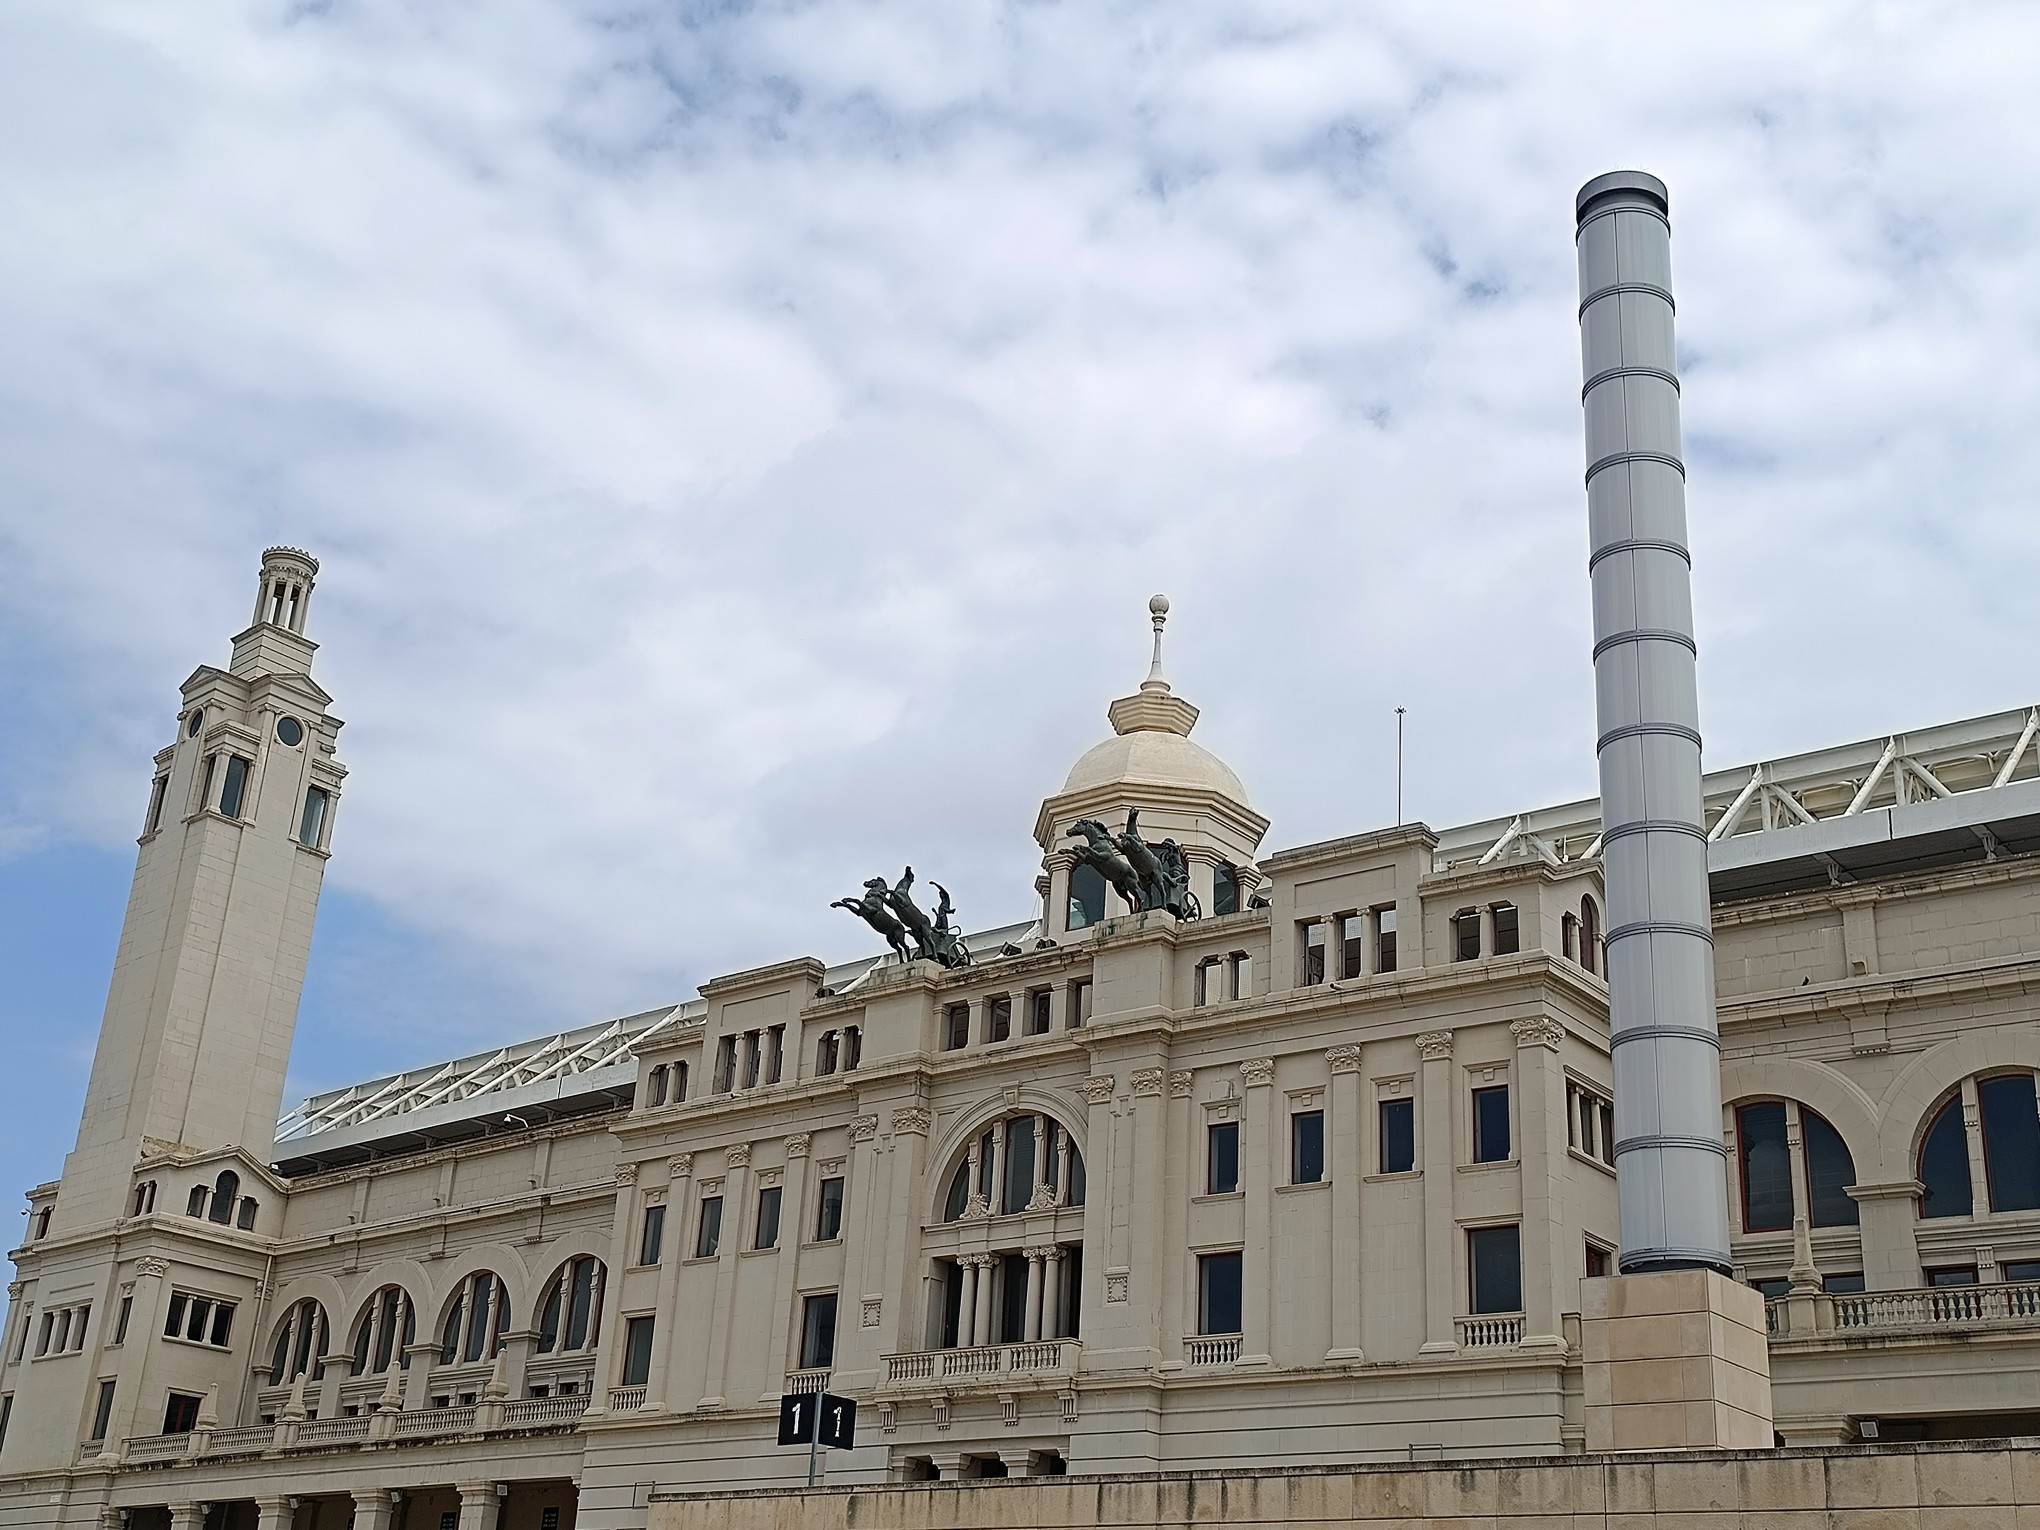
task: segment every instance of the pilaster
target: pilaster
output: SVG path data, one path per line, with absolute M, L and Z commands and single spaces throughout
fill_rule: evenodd
M 1242 1341 L 1238 1365 L 1245 1367 L 1272 1365 L 1272 1338 L 1274 1170 L 1282 1158 L 1280 1113 L 1274 1105 L 1274 1059 L 1261 1057 L 1240 1064 L 1244 1085 L 1241 1176 L 1245 1197 L 1245 1236 L 1242 1265 Z
M 653 1352 L 648 1378 L 645 1408 L 662 1410 L 668 1405 L 670 1369 L 677 1342 L 678 1315 L 675 1309 L 675 1294 L 686 1243 L 686 1231 L 690 1219 L 693 1154 L 681 1153 L 669 1158 L 664 1237 L 659 1260 Z
M 1557 1237 L 1564 1227 L 1556 1195 L 1559 1171 L 1566 1162 L 1565 1085 L 1558 1053 L 1565 1037 L 1562 1023 L 1543 1015 L 1512 1021 L 1510 1028 L 1516 1044 L 1518 1154 L 1522 1218 L 1521 1246 L 1524 1312 L 1523 1349 L 1564 1351 L 1567 1346 L 1560 1329 Z
M 1363 1303 L 1360 1238 L 1364 1169 L 1363 1047 L 1355 1043 L 1328 1048 L 1326 1055 L 1331 1075 L 1328 1116 L 1332 1210 L 1329 1331 L 1333 1342 L 1325 1357 L 1328 1361 L 1358 1363 L 1364 1358 L 1361 1337 Z
M 1420 1034 L 1415 1040 L 1421 1057 L 1422 1180 L 1425 1234 L 1425 1342 L 1419 1347 L 1419 1354 L 1454 1353 L 1457 1349 L 1454 1322 L 1458 1306 L 1455 1245 L 1458 1235 L 1453 1202 L 1456 1132 L 1456 1095 L 1450 1030 Z

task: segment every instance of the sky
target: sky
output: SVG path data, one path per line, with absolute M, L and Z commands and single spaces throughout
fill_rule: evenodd
M 1575 189 L 1608 168 L 1648 168 L 1670 185 L 1707 761 L 1719 767 L 2035 702 L 2040 383 L 2040 13 L 2015 4 L 1020 3 L 570 3 L 566 0 L 14 0 L 0 17 L 0 1009 L 15 1061 L 0 1175 L 20 1189 L 56 1175 L 73 1136 L 156 750 L 171 741 L 180 682 L 246 622 L 260 549 L 286 542 L 322 559 L 311 624 L 349 770 L 293 1060 L 292 1095 L 688 997 L 709 976 L 804 953 L 841 961 L 874 945 L 831 901 L 911 861 L 981 927 L 1030 915 L 1034 812 L 1146 670 L 1149 594 L 1171 596 L 1168 671 L 1287 846 L 1393 821 L 1396 707 L 1408 708 L 1407 814 L 1444 827 L 1593 793 L 1593 725 L 1572 220 Z

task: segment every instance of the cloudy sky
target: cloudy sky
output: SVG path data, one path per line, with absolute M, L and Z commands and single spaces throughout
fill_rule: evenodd
M 182 677 L 227 655 L 264 544 L 304 545 L 325 563 L 312 620 L 351 768 L 294 1067 L 296 1092 L 685 996 L 709 975 L 804 951 L 839 960 L 871 943 L 829 900 L 910 859 L 985 925 L 1029 912 L 1034 810 L 1145 669 L 1147 595 L 1171 594 L 1170 671 L 1287 845 L 1364 829 L 1393 817 L 1393 708 L 1410 708 L 1409 813 L 1444 826 L 1593 791 L 1571 196 L 1595 172 L 1641 165 L 1671 184 L 1709 761 L 1718 766 L 2040 700 L 2035 676 L 2040 284 L 2040 19 L 2022 5 L 1127 3 L 661 3 L 657 0 L 14 0 L 0 23 L 0 1002 L 15 1069 L 0 1164 L 15 1187 L 55 1175 L 74 1129 L 155 749 L 169 741 Z

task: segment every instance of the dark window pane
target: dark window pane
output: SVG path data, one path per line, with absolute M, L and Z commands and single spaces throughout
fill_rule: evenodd
M 231 819 L 240 817 L 244 803 L 249 767 L 246 760 L 238 756 L 228 756 L 220 802 L 220 812 Z
M 1415 1168 L 1414 1101 L 1407 1099 L 1391 1099 L 1380 1101 L 1380 1172 L 1386 1174 L 1409 1172 Z
M 1034 1117 L 1024 1114 L 1006 1123 L 1004 1164 L 1005 1168 L 1004 1210 L 1010 1213 L 1024 1210 L 1032 1196 L 1035 1178 L 1035 1140 Z
M 655 1205 L 646 1208 L 641 1242 L 639 1263 L 643 1265 L 656 1265 L 661 1257 L 665 1211 L 664 1205 Z
M 1478 959 L 1481 953 L 1480 940 L 1480 919 L 1477 911 L 1468 910 L 1454 916 L 1453 925 L 1455 936 L 1455 956 L 1458 961 Z
M 1242 1280 L 1242 1257 L 1238 1252 L 1200 1256 L 1199 1264 L 1200 1288 L 1199 1329 L 1200 1334 L 1232 1334 L 1241 1332 Z
M 648 1382 L 654 1332 L 654 1319 L 648 1315 L 627 1318 L 621 1384 L 627 1386 L 641 1386 Z
M 998 1324 L 998 1343 L 1015 1343 L 1024 1341 L 1027 1303 L 1028 1261 L 1024 1254 L 1006 1254 L 1000 1261 Z
M 1239 1127 L 1237 1122 L 1216 1123 L 1208 1128 L 1208 1167 L 1207 1194 L 1228 1194 L 1237 1191 L 1239 1184 Z
M 574 1261 L 568 1311 L 568 1322 L 564 1348 L 571 1350 L 583 1348 L 594 1339 L 592 1326 L 596 1316 L 596 1290 L 597 1264 L 594 1259 L 585 1257 Z
M 1321 921 L 1306 924 L 1302 931 L 1302 968 L 1300 976 L 1300 986 L 1310 986 L 1324 983 L 1326 976 L 1326 925 Z
M 1324 1177 L 1324 1117 L 1321 1111 L 1298 1113 L 1292 1116 L 1292 1183 L 1300 1184 L 1320 1183 Z
M 1830 1294 L 1855 1294 L 1865 1292 L 1865 1276 L 1861 1272 L 1829 1274 L 1823 1278 L 1823 1289 Z
M 832 1241 L 841 1235 L 844 1181 L 841 1177 L 831 1177 L 821 1181 L 816 1237 L 818 1241 Z
M 1748 1283 L 1761 1293 L 1767 1301 L 1780 1299 L 1789 1292 L 1790 1281 L 1781 1278 L 1753 1280 Z
M 162 1433 L 167 1434 L 189 1433 L 194 1429 L 201 1400 L 198 1396 L 172 1392 L 168 1395 Z
M 1924 1137 L 1920 1153 L 1918 1177 L 1925 1187 L 1920 1214 L 1928 1218 L 1972 1215 L 1973 1198 L 1960 1094 L 1952 1097 L 1935 1118 Z
M 324 789 L 313 787 L 307 790 L 298 836 L 300 843 L 312 848 L 319 848 L 328 801 L 328 794 Z
M 1925 1272 L 1929 1287 L 1962 1287 L 1978 1285 L 1978 1271 L 1973 1265 L 1930 1269 Z
M 1235 868 L 1228 863 L 1220 863 L 1215 870 L 1213 906 L 1212 912 L 1215 916 L 1232 914 L 1238 912 L 1238 886 Z
M 2014 1260 L 2001 1263 L 2001 1273 L 2003 1280 L 2009 1283 L 2022 1283 L 2040 1281 L 2040 1260 Z
M 988 1041 L 1005 1041 L 1011 1036 L 1012 1000 L 1009 995 L 1001 995 L 990 999 L 988 1007 Z
M 1492 914 L 1494 926 L 1494 949 L 1496 954 L 1511 954 L 1520 950 L 1519 915 L 1517 908 L 1509 904 L 1500 904 L 1493 907 Z
M 1846 1187 L 1856 1182 L 1851 1155 L 1839 1134 L 1824 1118 L 1802 1105 L 1800 1111 L 1802 1126 L 1802 1147 L 1806 1163 L 1810 1223 L 1814 1226 L 1855 1226 L 1860 1220 L 1858 1204 L 1846 1194 Z
M 1050 990 L 1040 990 L 1030 995 L 1030 1015 L 1029 1030 L 1030 1034 L 1045 1034 L 1050 1030 L 1052 995 Z
M 1793 1216 L 1789 1153 L 1786 1137 L 1786 1112 L 1783 1103 L 1767 1102 L 1739 1107 L 1736 1116 L 1743 1199 L 1744 1231 L 1758 1232 L 1790 1228 Z
M 782 1190 L 778 1185 L 761 1188 L 759 1193 L 756 1232 L 754 1247 L 761 1250 L 771 1249 L 777 1246 L 778 1239 Z
M 1397 913 L 1393 907 L 1385 907 L 1376 911 L 1377 925 L 1377 973 L 1391 973 L 1397 970 Z
M 1358 978 L 1363 974 L 1365 921 L 1360 915 L 1342 917 L 1338 922 L 1340 930 L 1340 973 L 1342 980 Z
M 1095 867 L 1088 864 L 1079 864 L 1071 869 L 1069 885 L 1068 929 L 1078 929 L 1097 924 L 1104 919 L 1106 886 L 1103 876 Z
M 947 1193 L 944 1210 L 944 1220 L 953 1222 L 960 1219 L 968 1207 L 970 1190 L 970 1163 L 968 1159 L 960 1163 L 951 1180 Z
M 958 1004 L 947 1007 L 946 1016 L 946 1028 L 944 1044 L 946 1049 L 961 1049 L 969 1044 L 969 1004 Z
M 702 1202 L 695 1257 L 704 1258 L 715 1256 L 719 1251 L 722 1198 L 718 1196 L 704 1198 Z
M 94 1440 L 104 1440 L 108 1430 L 116 1386 L 114 1380 L 103 1380 L 99 1386 L 90 1438 Z
M 807 1297 L 804 1306 L 801 1366 L 804 1370 L 824 1368 L 832 1366 L 837 1314 L 837 1295 L 831 1293 Z
M 2040 1115 L 2036 1115 L 2034 1076 L 2024 1073 L 1979 1080 L 1977 1087 L 1983 1126 L 1983 1142 L 1991 1209 L 2000 1212 L 2040 1208 Z
M 1473 1090 L 1474 1120 L 1474 1162 L 1499 1162 L 1508 1160 L 1511 1155 L 1509 1109 L 1509 1092 L 1506 1085 Z
M 1511 1313 L 1522 1310 L 1520 1255 L 1520 1228 L 1511 1226 L 1473 1229 L 1468 1233 L 1472 1312 L 1476 1314 Z

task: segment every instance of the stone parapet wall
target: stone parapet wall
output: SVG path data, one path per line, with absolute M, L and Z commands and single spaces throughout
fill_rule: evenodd
M 1204 1473 L 1032 1478 L 651 1497 L 646 1530 L 1126 1530 L 1152 1530 L 1196 1524 L 1269 1527 L 1364 1524 L 1375 1530 L 1806 1530 L 2022 1530 L 2040 1526 L 2040 1439 L 1734 1452 L 1621 1455 Z

